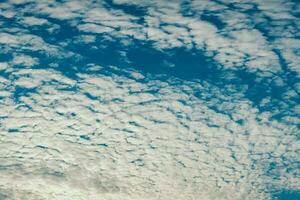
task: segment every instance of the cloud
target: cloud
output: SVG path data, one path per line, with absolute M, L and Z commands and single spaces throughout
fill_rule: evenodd
M 17 38 L 12 35 L 5 33 L 1 33 L 0 38 L 0 43 L 3 44 L 16 44 L 18 43 Z
M 30 67 L 38 64 L 38 60 L 39 59 L 35 58 L 25 55 L 15 55 L 11 63 L 14 65 L 19 65 L 27 67 Z
M 38 26 L 48 24 L 49 22 L 45 19 L 33 17 L 25 17 L 21 22 L 21 23 L 31 26 Z
M 154 1 L 152 4 L 146 3 L 141 6 L 141 2 L 131 1 L 114 1 L 114 4 L 110 5 L 103 3 L 96 4 L 90 1 L 86 2 L 75 1 L 67 2 L 52 2 L 40 1 L 36 3 L 36 8 L 31 8 L 33 13 L 38 11 L 51 17 L 65 21 L 69 21 L 72 26 L 76 27 L 81 31 L 100 34 L 107 33 L 117 38 L 127 40 L 126 37 L 133 37 L 139 40 L 146 40 L 154 42 L 154 47 L 161 49 L 169 49 L 179 47 L 184 47 L 189 49 L 193 47 L 209 52 L 215 52 L 213 59 L 220 63 L 222 67 L 233 70 L 241 68 L 235 66 L 241 66 L 251 72 L 258 73 L 266 71 L 271 71 L 275 73 L 281 73 L 280 62 L 277 55 L 272 50 L 286 45 L 282 44 L 277 45 L 277 39 L 282 40 L 282 38 L 294 36 L 288 33 L 277 36 L 280 31 L 274 31 L 273 24 L 280 21 L 289 24 L 291 31 L 296 31 L 296 26 L 293 25 L 296 19 L 292 10 L 293 3 L 288 4 L 280 1 L 275 3 L 255 2 L 251 3 L 247 2 L 238 2 L 235 9 L 230 9 L 230 3 L 217 3 L 208 1 L 204 1 L 200 4 L 195 1 L 182 5 L 179 1 L 166 4 L 164 1 Z M 129 14 L 125 7 L 118 8 L 112 5 L 130 5 L 137 8 L 142 7 L 149 14 L 146 16 L 134 16 L 134 12 Z M 297 70 L 293 61 L 294 56 L 290 53 L 283 53 L 284 57 L 291 65 L 291 70 Z M 242 11 L 251 10 L 257 4 L 257 17 L 254 17 Z M 270 36 L 275 37 L 273 43 L 266 38 Z M 269 12 L 274 7 L 281 7 L 275 12 Z M 271 21 L 264 17 L 266 15 L 272 17 Z M 23 19 L 33 19 L 37 22 L 37 18 L 32 17 Z M 265 27 L 260 27 L 263 22 Z M 218 26 L 223 23 L 223 27 Z M 107 6 L 113 6 L 111 9 Z M 284 26 L 276 26 L 280 28 Z
M 82 25 L 81 25 L 77 28 L 80 28 L 78 29 L 85 32 L 96 33 L 108 33 L 113 31 L 113 29 L 108 27 L 98 25 L 94 24 L 84 24 Z
M 110 2 L 84 1 L 28 1 L 14 0 L 0 5 L 1 23 L 8 26 L 0 30 L 1 61 L 0 66 L 0 124 L 1 146 L 0 155 L 0 198 L 59 199 L 158 199 L 271 199 L 271 192 L 282 190 L 299 190 L 300 182 L 297 170 L 299 143 L 297 139 L 299 116 L 298 96 L 300 87 L 297 82 L 299 61 L 298 57 L 297 19 L 293 2 L 233 2 L 197 1 L 184 2 L 120 0 Z M 185 79 L 170 75 L 164 76 L 146 71 L 139 71 L 128 54 L 132 47 L 140 51 L 144 47 L 167 59 L 157 59 L 170 70 L 176 70 L 177 53 L 171 60 L 172 53 L 181 49 L 189 55 L 199 56 L 199 51 L 212 61 L 214 73 L 204 71 L 206 78 Z M 182 63 L 182 68 L 191 63 L 188 56 Z M 119 61 L 127 61 L 124 67 Z M 149 63 L 157 58 L 152 56 Z M 221 76 L 213 78 L 209 75 Z
M 100 194 L 105 199 L 117 199 L 121 196 L 146 199 L 156 198 L 171 199 L 192 199 L 200 196 L 207 199 L 252 199 L 269 199 L 268 193 L 262 193 L 268 184 L 281 188 L 299 188 L 299 180 L 288 172 L 281 172 L 282 179 L 269 181 L 265 171 L 272 162 L 278 162 L 284 155 L 287 166 L 295 162 L 293 155 L 297 147 L 295 143 L 295 128 L 270 120 L 268 113 L 258 115 L 257 109 L 253 108 L 248 100 L 234 95 L 224 102 L 231 110 L 229 114 L 218 113 L 209 105 L 223 96 L 222 90 L 203 83 L 196 84 L 183 81 L 179 84 L 189 93 L 178 89 L 178 80 L 170 79 L 166 82 L 139 75 L 139 72 L 131 71 L 128 76 L 113 74 L 105 75 L 105 70 L 99 74 L 78 74 L 78 81 L 72 80 L 54 70 L 31 70 L 14 71 L 16 79 L 14 86 L 29 88 L 36 88 L 36 92 L 29 92 L 19 96 L 19 106 L 15 108 L 15 103 L 8 97 L 0 114 L 6 117 L 1 120 L 2 144 L 5 150 L 9 153 L 5 160 L 1 161 L 3 169 L 1 175 L 3 181 L 1 187 L 9 191 L 13 189 L 15 195 L 40 195 L 44 198 L 57 196 L 63 198 L 85 198 L 96 199 Z M 210 96 L 210 100 L 197 98 L 192 94 L 196 87 L 200 87 L 204 96 Z M 11 170 L 20 177 L 12 182 Z M 48 185 L 47 190 L 37 190 L 38 185 Z M 289 144 L 289 151 L 279 147 L 280 145 Z M 161 88 L 155 93 L 148 92 L 154 87 Z M 76 91 L 68 90 L 76 85 Z M 31 184 L 22 184 L 29 179 Z M 12 185 L 11 187 L 5 186 L 9 181 Z M 286 135 L 281 135 L 283 129 Z M 139 82 L 141 77 L 144 83 Z

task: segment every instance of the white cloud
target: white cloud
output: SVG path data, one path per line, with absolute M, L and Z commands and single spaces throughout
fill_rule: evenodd
M 109 27 L 99 25 L 95 24 L 82 24 L 84 25 L 80 25 L 78 26 L 79 30 L 86 32 L 97 33 L 108 33 L 113 31 L 113 29 Z
M 40 18 L 34 17 L 24 17 L 21 22 L 23 24 L 33 26 L 37 26 L 44 25 L 49 23 L 48 20 Z
M 49 25 L 48 29 L 55 26 L 45 16 L 60 20 L 54 30 L 61 31 L 66 23 L 81 31 L 76 37 L 57 42 L 52 37 L 48 44 L 42 37 L 29 33 L 30 29 L 19 27 L 3 28 L 0 33 L 1 52 L 14 56 L 12 60 L 0 63 L 0 120 L 1 150 L 0 197 L 6 195 L 10 198 L 98 199 L 100 195 L 104 199 L 230 199 L 271 199 L 269 188 L 300 190 L 299 177 L 294 175 L 299 145 L 296 139 L 299 106 L 289 107 L 289 103 L 294 104 L 300 87 L 296 84 L 287 87 L 285 73 L 274 50 L 278 49 L 289 69 L 298 73 L 298 39 L 293 37 L 296 28 L 291 24 L 296 23 L 289 4 L 256 1 L 259 11 L 255 17 L 247 14 L 244 10 L 251 9 L 253 5 L 240 2 L 233 11 L 226 2 L 222 4 L 212 1 L 193 1 L 185 6 L 190 15 L 183 15 L 181 1 L 155 1 L 142 3 L 134 0 L 113 1 L 120 5 L 142 6 L 147 14 L 144 18 L 113 8 L 108 8 L 106 3 L 90 1 L 34 1 L 25 5 L 25 1 L 15 0 L 1 6 L 1 15 L 7 18 L 14 16 L 30 26 Z M 236 70 L 245 69 L 260 78 L 271 78 L 277 86 L 287 90 L 274 110 L 262 112 L 245 96 L 251 85 L 239 86 L 227 85 L 223 87 L 199 80 L 187 81 L 171 77 L 164 81 L 155 76 L 131 69 L 118 71 L 122 66 L 108 68 L 97 64 L 83 66 L 89 74 L 77 73 L 78 79 L 74 80 L 53 69 L 29 69 L 43 61 L 28 54 L 40 53 L 55 59 L 49 66 L 60 68 L 59 59 L 67 58 L 76 59 L 81 56 L 66 49 L 75 43 L 97 45 L 103 34 L 112 40 L 121 40 L 120 44 L 134 45 L 133 38 L 143 43 L 151 42 L 156 49 L 163 53 L 166 49 L 181 48 L 202 50 L 216 61 L 222 69 Z M 224 24 L 222 29 L 214 20 L 204 19 L 202 15 L 206 11 L 215 14 Z M 272 163 L 278 163 L 274 170 L 281 179 L 276 179 L 267 173 Z M 272 96 L 265 96 L 259 105 L 272 105 Z M 283 110 L 288 113 L 279 121 L 271 118 Z M 289 26 L 288 35 L 278 34 L 284 27 L 280 21 Z M 20 13 L 15 13 L 14 5 L 24 5 Z M 44 18 L 22 16 L 25 11 Z M 292 170 L 282 170 L 280 164 L 288 165 Z M 235 75 L 227 75 L 226 80 L 230 80 Z M 275 21 L 266 20 L 265 15 Z M 201 92 L 200 98 L 194 92 Z M 121 53 L 126 58 L 126 50 Z
M 9 64 L 4 62 L 0 62 L 0 71 L 3 71 L 9 68 Z
M 184 87 L 186 92 L 178 89 L 178 80 L 171 79 L 165 82 L 148 77 L 132 70 L 128 76 L 97 74 L 99 75 L 78 74 L 80 80 L 74 81 L 53 70 L 30 70 L 14 71 L 13 75 L 17 79 L 14 84 L 37 88 L 37 93 L 30 93 L 19 97 L 19 107 L 12 101 L 8 101 L 0 112 L 7 117 L 1 120 L 1 129 L 3 140 L 1 153 L 10 152 L 14 157 L 7 156 L 6 160 L 1 161 L 2 165 L 8 165 L 1 173 L 2 180 L 1 187 L 7 195 L 11 190 L 16 195 L 36 195 L 45 198 L 56 197 L 77 199 L 84 198 L 95 199 L 100 195 L 105 199 L 133 198 L 146 199 L 156 198 L 171 199 L 191 199 L 201 197 L 207 199 L 270 199 L 269 193 L 263 193 L 264 185 L 271 184 L 279 188 L 299 188 L 299 180 L 286 172 L 280 172 L 284 182 L 269 179 L 264 173 L 270 162 L 277 162 L 278 157 L 283 155 L 287 158 L 292 158 L 297 146 L 293 147 L 295 129 L 275 121 L 270 121 L 268 112 L 260 115 L 265 121 L 257 121 L 258 110 L 252 107 L 250 102 L 241 98 L 239 94 L 233 95 L 226 101 L 231 110 L 229 114 L 218 113 L 208 106 L 224 94 L 221 90 L 208 84 L 200 83 L 196 85 L 187 81 L 180 81 L 180 87 Z M 210 96 L 210 100 L 197 98 L 192 94 L 196 87 L 202 88 L 203 96 Z M 282 142 L 290 144 L 289 151 L 276 148 Z M 160 88 L 159 92 L 151 94 L 152 87 Z M 77 92 L 63 89 L 77 86 Z M 244 120 L 243 125 L 235 122 L 236 118 Z M 10 170 L 19 175 L 17 179 L 10 174 Z M 267 155 L 271 155 L 268 160 L 260 161 Z M 20 162 L 21 168 L 11 167 Z M 47 185 L 47 190 L 36 189 Z M 142 77 L 144 84 L 137 82 Z M 24 146 L 16 151 L 16 146 Z M 30 184 L 22 184 L 30 179 Z M 286 135 L 281 134 L 284 129 Z M 256 162 L 254 169 L 252 162 Z M 21 107 L 25 105 L 32 108 Z
M 14 55 L 14 57 L 11 63 L 14 65 L 19 65 L 27 67 L 31 67 L 38 64 L 39 63 L 37 58 L 31 57 L 32 56 L 22 55 Z
M 80 41 L 78 42 L 90 43 L 94 43 L 96 40 L 96 36 L 94 35 L 82 35 L 79 39 Z
M 217 52 L 212 57 L 225 68 L 234 69 L 238 66 L 242 65 L 251 72 L 270 71 L 277 73 L 281 72 L 280 64 L 278 58 L 273 52 L 273 48 L 285 46 L 283 43 L 276 45 L 277 35 L 274 43 L 266 39 L 265 34 L 260 28 L 254 28 L 255 25 L 262 22 L 266 23 L 265 28 L 266 32 L 274 35 L 281 31 L 271 32 L 275 28 L 270 24 L 281 20 L 290 23 L 291 31 L 295 30 L 292 24 L 296 19 L 291 16 L 292 8 L 292 3 L 288 4 L 283 1 L 276 2 L 255 2 L 259 10 L 256 18 L 243 12 L 243 10 L 252 8 L 255 3 L 247 2 L 237 2 L 237 10 L 231 10 L 227 2 L 220 4 L 216 2 L 204 1 L 201 2 L 193 1 L 189 4 L 184 5 L 184 9 L 188 12 L 195 13 L 195 16 L 184 16 L 180 9 L 183 8 L 180 1 L 175 1 L 171 3 L 167 3 L 163 1 L 155 1 L 148 3 L 138 1 L 114 1 L 119 5 L 125 4 L 134 6 L 138 9 L 142 7 L 149 14 L 143 18 L 144 24 L 139 23 L 141 17 L 128 14 L 118 9 L 108 9 L 106 3 L 81 2 L 76 0 L 69 2 L 56 3 L 56 2 L 38 1 L 36 7 L 31 11 L 35 12 L 39 11 L 52 17 L 62 20 L 69 20 L 71 25 L 77 27 L 81 31 L 99 34 L 107 33 L 122 40 L 127 40 L 127 37 L 133 37 L 139 40 L 149 40 L 154 42 L 154 47 L 160 49 L 167 49 L 179 47 L 184 47 L 189 49 L 193 47 L 209 52 Z M 225 26 L 220 30 L 214 21 L 201 20 L 201 15 L 207 11 L 211 12 L 207 15 L 214 15 L 218 17 Z M 295 63 L 290 53 L 284 53 L 285 57 L 291 64 L 290 66 L 293 71 L 298 71 Z M 271 17 L 273 21 L 269 22 L 264 16 L 267 15 Z M 281 7 L 275 12 L 269 12 L 275 7 Z M 278 39 L 288 36 L 281 35 Z
M 12 35 L 5 33 L 0 33 L 0 43 L 3 44 L 10 44 L 14 45 L 12 44 L 17 44 L 18 42 L 16 37 Z

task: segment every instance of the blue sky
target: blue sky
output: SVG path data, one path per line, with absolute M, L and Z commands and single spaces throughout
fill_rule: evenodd
M 299 169 L 299 125 L 300 19 L 300 8 L 296 1 L 276 0 L 269 1 L 207 0 L 184 0 L 164 1 L 128 0 L 84 1 L 10 0 L 0 2 L 0 156 L 0 198 L 17 199 L 22 196 L 31 199 L 121 199 L 209 199 L 299 199 L 300 180 Z

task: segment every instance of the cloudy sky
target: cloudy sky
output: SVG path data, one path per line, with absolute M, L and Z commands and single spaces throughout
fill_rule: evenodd
M 108 200 L 254 200 L 295 200 L 300 198 L 300 143 L 299 139 L 300 89 L 300 4 L 295 0 L 255 0 L 249 1 L 227 0 L 70 0 L 9 0 L 0 2 L 0 199 Z

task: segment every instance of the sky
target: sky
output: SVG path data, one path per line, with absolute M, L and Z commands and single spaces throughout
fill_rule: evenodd
M 300 4 L 295 0 L 170 0 L 82 0 L 1 0 L 0 5 L 0 199 L 5 199 L 121 200 L 228 200 L 300 200 L 300 143 L 299 139 L 300 89 Z

